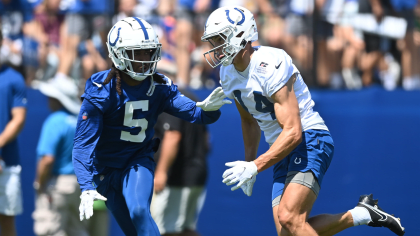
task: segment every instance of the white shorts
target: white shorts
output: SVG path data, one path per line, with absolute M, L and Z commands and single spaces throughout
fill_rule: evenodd
M 81 222 L 79 219 L 79 212 L 80 196 L 81 192 L 75 175 L 59 175 L 51 178 L 48 182 L 45 192 L 36 195 L 35 210 L 32 215 L 34 222 L 34 231 L 36 235 L 60 236 L 64 235 L 71 236 L 88 236 L 86 221 Z
M 3 170 L 0 176 L 0 214 L 10 216 L 15 216 L 21 214 L 23 211 L 22 201 L 21 180 L 20 181 L 21 166 L 20 165 L 5 167 L 4 163 L 2 160 L 0 164 L 2 166 Z
M 206 194 L 203 187 L 167 187 L 160 193 L 154 195 L 151 205 L 151 210 L 152 216 L 156 223 L 161 234 L 172 233 L 179 233 L 185 230 L 195 230 L 199 214 L 203 206 Z

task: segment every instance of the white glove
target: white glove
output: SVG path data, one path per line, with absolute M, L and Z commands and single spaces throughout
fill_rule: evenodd
M 248 195 L 246 196 L 251 196 L 252 194 L 253 186 L 256 180 L 256 176 L 253 176 L 250 180 L 246 182 L 242 185 L 241 186 L 242 191 L 243 189 L 244 194 Z
M 204 101 L 196 103 L 196 106 L 201 108 L 205 111 L 215 111 L 221 109 L 219 108 L 225 104 L 231 104 L 232 102 L 228 100 L 222 100 L 227 97 L 226 96 L 223 91 L 222 87 L 217 87 Z
M 85 217 L 85 219 L 89 219 L 93 214 L 93 204 L 95 200 L 101 200 L 106 201 L 107 199 L 96 191 L 97 190 L 87 190 L 83 191 L 80 197 L 81 198 L 81 202 L 79 207 L 80 215 L 80 221 L 82 221 Z
M 233 191 L 239 188 L 245 183 L 249 181 L 258 174 L 257 167 L 253 161 L 249 162 L 243 161 L 234 161 L 236 162 L 231 162 L 225 163 L 225 165 L 232 168 L 229 169 L 224 172 L 222 177 L 224 178 L 222 182 L 229 186 L 238 182 L 240 182 L 235 186 L 230 189 Z M 250 190 L 252 195 L 252 192 L 253 182 Z M 245 193 L 249 196 L 251 196 L 246 193 L 249 192 L 248 188 Z

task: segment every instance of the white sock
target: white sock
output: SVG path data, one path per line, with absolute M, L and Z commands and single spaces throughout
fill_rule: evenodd
M 353 209 L 348 211 L 352 214 L 352 215 L 354 226 L 362 225 L 366 225 L 367 224 L 372 220 L 368 210 L 363 207 L 356 207 Z

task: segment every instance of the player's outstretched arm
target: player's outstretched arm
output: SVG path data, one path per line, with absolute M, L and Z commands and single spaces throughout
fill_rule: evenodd
M 185 96 L 178 91 L 176 86 L 172 88 L 171 95 L 164 111 L 174 116 L 192 123 L 201 124 L 210 124 L 216 122 L 219 118 L 221 114 L 220 107 L 225 104 L 229 104 L 232 102 L 228 100 L 224 100 L 225 96 L 221 87 L 216 88 L 204 101 L 196 103 L 189 98 Z
M 296 74 L 294 74 L 282 88 L 272 95 L 274 102 L 275 115 L 279 124 L 283 130 L 268 151 L 260 156 L 254 161 L 257 166 L 259 173 L 285 158 L 292 150 L 298 146 L 302 139 L 302 128 L 298 103 L 294 90 L 294 83 L 296 79 Z
M 232 192 L 240 187 L 247 196 L 251 196 L 252 192 L 253 186 L 256 180 L 256 175 L 258 174 L 256 165 L 253 161 L 256 157 L 260 139 L 261 133 L 260 127 L 255 119 L 239 104 L 235 101 L 236 106 L 240 114 L 241 118 L 241 123 L 244 143 L 245 151 L 245 161 L 228 162 L 225 165 L 232 168 L 226 170 L 223 174 L 223 183 L 227 184 L 228 186 L 233 184 L 238 183 L 237 185 L 231 188 Z

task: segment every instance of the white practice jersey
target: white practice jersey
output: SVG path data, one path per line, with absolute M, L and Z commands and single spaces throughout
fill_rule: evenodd
M 246 76 L 241 75 L 232 64 L 228 66 L 221 66 L 220 73 L 221 82 L 224 92 L 228 98 L 234 99 L 257 120 L 259 125 L 265 136 L 266 142 L 272 145 L 280 134 L 282 130 L 276 119 L 274 108 L 274 100 L 270 97 L 284 86 L 294 73 L 297 75 L 294 85 L 294 92 L 297 98 L 303 130 L 315 129 L 328 130 L 328 129 L 320 115 L 313 110 L 314 102 L 308 89 L 297 69 L 293 64 L 291 58 L 285 51 L 275 48 L 262 46 L 256 49 L 251 60 L 250 64 L 245 72 Z M 250 72 L 246 73 L 247 69 Z

